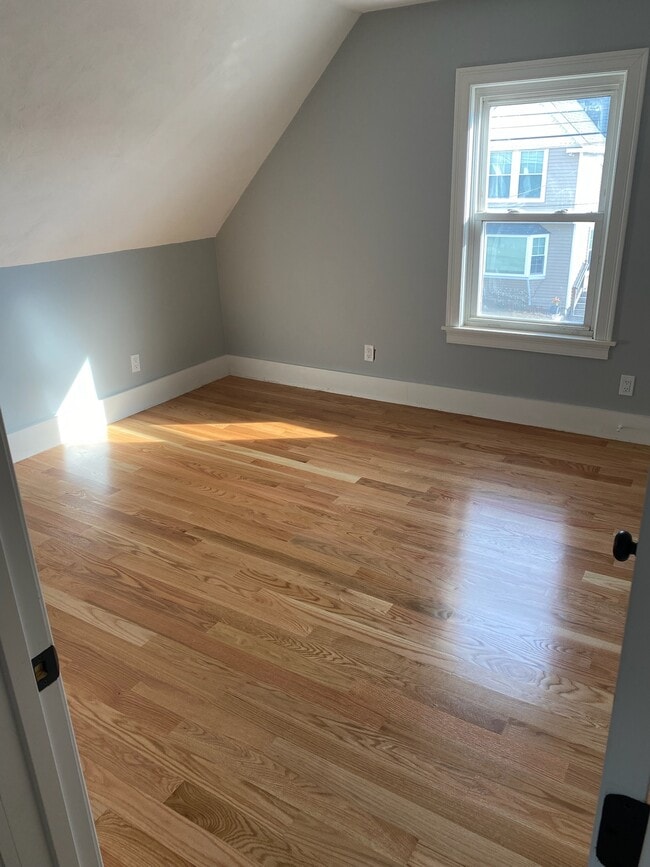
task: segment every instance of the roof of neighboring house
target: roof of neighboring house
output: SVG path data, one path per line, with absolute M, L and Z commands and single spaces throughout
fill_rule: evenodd
M 589 116 L 578 100 L 565 100 L 555 102 L 542 102 L 527 104 L 496 106 L 490 111 L 490 149 L 495 150 L 543 149 L 560 148 L 595 148 L 604 147 L 605 137 L 596 124 Z
M 492 235 L 515 236 L 527 236 L 550 235 L 550 232 L 542 225 L 538 223 L 506 222 L 507 223 L 488 222 L 486 225 L 486 235 Z

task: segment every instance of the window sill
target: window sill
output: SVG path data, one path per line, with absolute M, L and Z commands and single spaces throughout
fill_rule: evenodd
M 616 342 L 561 334 L 554 335 L 501 329 L 480 328 L 467 326 L 443 326 L 448 343 L 479 346 L 491 348 L 512 349 L 526 351 L 607 360 L 610 348 L 614 346 Z

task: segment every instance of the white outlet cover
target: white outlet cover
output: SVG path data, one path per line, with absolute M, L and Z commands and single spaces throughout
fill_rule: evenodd
M 620 379 L 619 390 L 619 395 L 626 396 L 633 396 L 635 384 L 635 375 L 621 375 Z
M 140 362 L 140 358 L 139 354 L 135 354 L 130 356 L 131 364 L 131 368 L 133 373 L 140 372 L 141 368 Z

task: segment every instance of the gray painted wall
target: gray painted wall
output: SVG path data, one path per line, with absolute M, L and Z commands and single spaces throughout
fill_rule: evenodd
M 648 134 L 650 87 L 646 97 L 616 329 L 617 346 L 607 362 L 446 344 L 441 328 L 445 313 L 455 71 L 456 67 L 639 47 L 650 45 L 650 4 L 645 0 L 546 0 L 541 6 L 537 0 L 442 0 L 436 3 L 363 15 L 218 235 L 217 259 L 228 352 L 241 355 L 481 391 L 650 413 L 650 243 L 650 152 Z M 619 375 L 624 372 L 638 375 L 635 397 L 617 397 Z M 362 362 L 362 343 L 377 344 L 377 361 L 372 365 Z
M 47 263 L 0 269 L 0 402 L 8 431 L 12 432 L 54 416 L 87 357 L 90 362 L 98 396 L 103 398 L 223 354 L 224 348 L 213 239 Z M 131 374 L 130 354 L 140 353 L 142 373 Z

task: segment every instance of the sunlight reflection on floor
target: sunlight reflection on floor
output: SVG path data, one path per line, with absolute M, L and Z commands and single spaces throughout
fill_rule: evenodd
M 190 438 L 205 441 L 230 442 L 252 440 L 260 440 L 273 439 L 284 440 L 336 438 L 336 434 L 325 431 L 292 424 L 281 421 L 270 421 L 266 422 L 235 422 L 198 424 L 194 423 L 166 425 L 160 426 L 165 430 L 181 433 Z
M 457 608 L 462 614 L 448 621 L 450 637 L 456 647 L 465 647 L 477 668 L 474 674 L 475 680 L 489 686 L 497 683 L 512 696 L 525 699 L 531 686 L 539 685 L 556 666 L 558 657 L 566 653 L 566 632 L 558 631 L 557 592 L 565 586 L 570 565 L 567 561 L 566 520 L 562 520 L 565 508 L 542 500 L 539 517 L 523 512 L 515 499 L 501 501 L 492 495 L 479 493 L 472 496 L 465 506 L 458 557 L 459 571 L 465 576 L 458 585 Z M 495 569 L 488 568 L 491 560 Z

